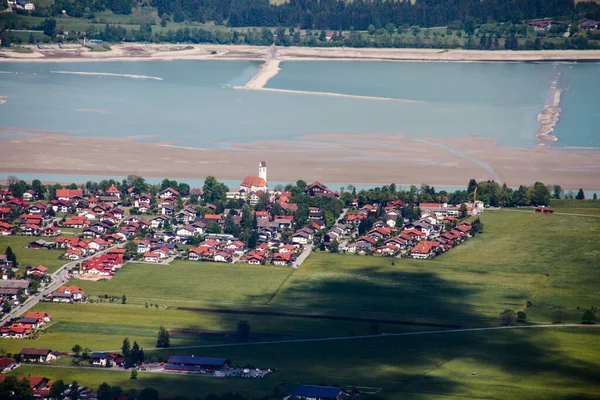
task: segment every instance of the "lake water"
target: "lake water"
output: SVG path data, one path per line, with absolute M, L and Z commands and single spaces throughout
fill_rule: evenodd
M 219 147 L 231 142 L 248 142 L 270 139 L 293 139 L 303 135 L 319 133 L 402 133 L 417 138 L 477 135 L 495 138 L 502 144 L 512 146 L 536 145 L 535 134 L 539 126 L 536 117 L 547 99 L 552 81 L 560 75 L 560 85 L 564 88 L 561 119 L 554 132 L 559 138 L 558 146 L 581 147 L 600 147 L 600 119 L 596 99 L 600 89 L 600 64 L 484 63 L 366 62 L 324 61 L 283 63 L 281 73 L 269 82 L 268 87 L 295 90 L 329 92 L 419 100 L 424 103 L 406 103 L 281 93 L 233 90 L 231 86 L 243 84 L 258 71 L 260 63 L 248 61 L 181 61 L 161 61 L 76 63 L 0 63 L 0 96 L 7 96 L 7 103 L 0 106 L 0 126 L 88 135 L 137 137 L 144 141 L 171 141 L 183 146 L 198 147 Z M 141 75 L 163 79 L 135 79 L 130 77 L 59 74 L 52 71 Z M 3 132 L 0 138 L 20 135 L 14 132 Z

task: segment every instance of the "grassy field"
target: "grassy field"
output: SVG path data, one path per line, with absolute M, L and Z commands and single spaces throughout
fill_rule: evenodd
M 560 200 L 551 200 L 550 205 L 556 212 L 574 214 L 581 214 L 596 215 L 600 216 L 600 201 L 596 200 L 582 200 L 562 199 Z
M 20 265 L 20 272 L 23 272 L 28 265 L 35 266 L 42 265 L 48 267 L 50 273 L 54 272 L 54 271 L 67 262 L 58 258 L 65 252 L 62 250 L 54 250 L 32 249 L 24 247 L 38 238 L 34 237 L 12 236 L 0 236 L 0 252 L 4 253 L 7 247 L 11 247 L 17 258 L 17 261 Z M 45 238 L 47 240 L 52 241 L 52 239 Z
M 106 294 L 120 296 L 125 293 L 131 299 L 153 300 L 184 300 L 245 303 L 263 304 L 267 302 L 283 281 L 287 278 L 291 271 L 289 268 L 273 266 L 256 266 L 241 264 L 232 265 L 219 263 L 180 261 L 176 261 L 168 265 L 138 264 L 130 263 L 123 267 L 112 280 L 98 282 L 82 281 L 77 284 L 88 294 Z
M 600 395 L 600 385 L 597 379 L 600 368 L 598 364 L 600 337 L 593 328 L 581 329 L 556 328 L 548 330 L 500 331 L 393 338 L 386 337 L 328 342 L 265 345 L 194 350 L 196 355 L 227 357 L 235 366 L 248 364 L 276 369 L 275 373 L 263 380 L 226 380 L 202 377 L 163 375 L 140 372 L 137 382 L 130 380 L 127 372 L 81 370 L 32 366 L 21 368 L 13 373 L 46 376 L 96 387 L 104 381 L 119 385 L 125 389 L 152 386 L 160 389 L 161 396 L 189 395 L 200 396 L 213 392 L 236 391 L 248 396 L 272 394 L 276 388 L 282 392 L 300 382 L 337 384 L 347 388 L 357 385 L 388 399 L 454 398 L 537 399 L 554 399 L 595 398 Z M 150 357 L 161 353 L 147 352 Z
M 67 351 L 76 343 L 94 350 L 117 349 L 126 335 L 146 349 L 153 347 L 159 324 L 168 328 L 231 332 L 240 318 L 250 321 L 255 341 L 362 335 L 371 333 L 372 323 L 272 315 L 219 314 L 181 310 L 177 307 L 200 307 L 218 309 L 298 313 L 322 316 L 373 318 L 417 323 L 413 325 L 380 324 L 381 331 L 389 333 L 439 330 L 418 323 L 455 324 L 461 327 L 498 326 L 497 314 L 506 308 L 525 309 L 530 323 L 548 322 L 557 308 L 566 310 L 567 322 L 578 323 L 585 308 L 600 306 L 598 267 L 600 263 L 600 218 L 507 211 L 486 211 L 481 215 L 485 233 L 432 260 L 409 260 L 314 253 L 299 270 L 278 267 L 179 262 L 170 265 L 128 264 L 109 282 L 77 282 L 86 292 L 95 295 L 128 295 L 128 305 L 101 303 L 78 305 L 39 304 L 36 308 L 52 314 L 55 320 L 35 346 Z M 190 354 L 228 357 L 236 364 L 251 364 L 278 370 L 266 380 L 217 381 L 206 378 L 141 374 L 138 382 L 129 381 L 127 373 L 34 367 L 21 368 L 18 373 L 40 374 L 96 386 L 104 380 L 127 387 L 161 386 L 161 395 L 188 394 L 192 386 L 198 395 L 234 389 L 252 397 L 273 392 L 277 387 L 281 392 L 296 382 L 352 385 L 383 389 L 377 394 L 385 398 L 419 399 L 452 396 L 459 398 L 592 398 L 600 396 L 600 386 L 597 382 L 600 331 L 589 327 L 459 333 L 288 344 L 276 344 L 146 352 L 151 357 L 167 358 L 170 354 Z M 227 345 L 236 340 L 231 337 L 192 336 L 174 333 L 171 345 Z M 10 340 L 0 345 L 10 351 L 35 345 L 30 340 Z M 159 303 L 159 308 L 145 307 L 145 302 Z

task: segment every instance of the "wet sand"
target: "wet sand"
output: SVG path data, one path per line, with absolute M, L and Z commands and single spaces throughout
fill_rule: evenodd
M 4 131 L 29 133 L 28 137 L 1 140 L 0 145 L 0 171 L 18 176 L 18 173 L 107 176 L 123 176 L 135 174 L 147 177 L 172 178 L 203 178 L 211 174 L 219 179 L 239 179 L 255 170 L 258 160 L 266 160 L 269 166 L 269 180 L 276 181 L 316 180 L 344 184 L 388 184 L 393 182 L 402 185 L 425 183 L 440 186 L 464 186 L 469 179 L 486 180 L 494 179 L 510 186 L 530 185 L 537 181 L 560 185 L 568 191 L 580 188 L 597 189 L 600 176 L 600 151 L 567 151 L 545 146 L 514 148 L 497 145 L 490 139 L 473 136 L 447 139 L 431 138 L 417 141 L 405 136 L 385 133 L 357 135 L 334 134 L 310 135 L 293 141 L 278 140 L 247 143 L 228 143 L 228 149 L 207 149 L 180 147 L 175 143 L 139 143 L 130 138 L 86 137 L 66 134 L 3 128 Z
M 555 61 L 600 61 L 600 50 L 560 50 L 514 51 L 499 50 L 493 51 L 456 49 L 452 50 L 432 49 L 378 49 L 285 47 L 277 48 L 278 59 L 283 61 L 302 60 L 367 60 L 406 61 L 459 61 L 482 62 Z M 0 62 L 23 61 L 33 62 L 106 61 L 163 60 L 190 59 L 235 59 L 266 60 L 271 58 L 273 52 L 270 47 L 239 45 L 198 45 L 144 44 L 111 44 L 111 50 L 104 52 L 92 52 L 86 48 L 75 51 L 64 51 L 56 45 L 46 45 L 43 51 L 34 45 L 23 45 L 33 51 L 33 53 L 18 53 L 8 50 L 0 51 Z

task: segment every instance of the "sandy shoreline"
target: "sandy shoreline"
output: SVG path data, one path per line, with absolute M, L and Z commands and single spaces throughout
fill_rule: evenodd
M 316 60 L 429 61 L 507 62 L 582 61 L 600 61 L 600 50 L 560 50 L 514 51 L 498 50 L 494 51 L 476 50 L 409 49 L 337 48 L 277 47 L 278 59 L 283 61 Z M 0 62 L 14 62 L 18 61 L 39 62 L 110 61 L 163 60 L 200 60 L 217 59 L 232 60 L 236 59 L 255 60 L 267 60 L 273 55 L 270 47 L 239 45 L 197 45 L 141 44 L 111 44 L 111 50 L 104 52 L 92 52 L 85 48 L 68 52 L 55 45 L 46 45 L 43 51 L 34 45 L 24 45 L 34 53 L 18 53 L 7 50 L 0 51 Z
M 521 148 L 499 146 L 490 139 L 470 136 L 461 138 L 413 140 L 406 136 L 385 133 L 356 135 L 334 134 L 309 135 L 293 141 L 276 140 L 247 143 L 230 143 L 227 149 L 203 149 L 179 147 L 171 143 L 139 143 L 132 138 L 89 137 L 29 130 L 30 137 L 7 139 L 0 141 L 0 172 L 18 176 L 18 173 L 105 176 L 124 176 L 131 174 L 157 178 L 202 179 L 210 174 L 224 180 L 241 180 L 247 173 L 253 173 L 259 160 L 268 161 L 270 181 L 294 182 L 299 179 L 352 184 L 362 183 L 379 184 L 418 182 L 441 186 L 463 186 L 472 178 L 483 180 L 496 179 L 513 187 L 538 181 L 548 184 L 560 184 L 565 190 L 575 190 L 581 187 L 589 189 L 597 188 L 600 176 L 600 151 L 566 151 L 544 146 Z M 15 129 L 3 128 L 8 131 L 20 131 Z

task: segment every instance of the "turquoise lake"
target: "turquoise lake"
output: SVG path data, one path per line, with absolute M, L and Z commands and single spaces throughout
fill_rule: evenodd
M 0 96 L 6 96 L 7 103 L 0 106 L 0 126 L 24 129 L 36 129 L 80 135 L 137 137 L 143 141 L 168 141 L 191 147 L 221 147 L 228 143 L 278 139 L 291 140 L 307 134 L 330 133 L 354 134 L 365 133 L 402 133 L 416 138 L 476 135 L 497 139 L 500 144 L 511 146 L 530 146 L 536 144 L 535 134 L 539 126 L 536 117 L 549 96 L 552 81 L 559 79 L 559 87 L 564 87 L 561 120 L 554 130 L 559 139 L 557 146 L 580 147 L 600 147 L 600 114 L 596 101 L 600 88 L 600 63 L 553 64 L 547 63 L 474 63 L 304 61 L 281 63 L 282 70 L 266 87 L 419 100 L 424 103 L 404 103 L 298 94 L 235 90 L 230 86 L 243 85 L 259 70 L 260 63 L 249 61 L 181 61 L 98 62 L 88 63 L 0 63 Z M 135 79 L 129 77 L 59 74 L 52 71 L 61 71 L 143 75 L 162 79 Z M 17 132 L 2 132 L 0 138 L 19 136 Z

